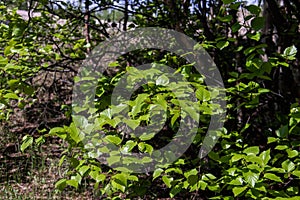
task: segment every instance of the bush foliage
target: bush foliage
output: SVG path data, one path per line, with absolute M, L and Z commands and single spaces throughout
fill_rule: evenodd
M 96 195 L 103 198 L 118 199 L 152 198 L 197 199 L 298 199 L 300 181 L 300 109 L 299 100 L 300 96 L 299 47 L 299 5 L 297 1 L 284 2 L 282 8 L 276 0 L 266 0 L 255 5 L 242 1 L 233 0 L 157 1 L 137 1 L 133 0 L 115 1 L 98 1 L 88 0 L 75 2 L 45 0 L 29 2 L 28 7 L 25 1 L 6 1 L 0 3 L 0 75 L 0 122 L 14 131 L 18 113 L 25 113 L 25 119 L 30 123 L 38 122 L 32 134 L 22 133 L 23 141 L 20 150 L 24 151 L 33 145 L 42 145 L 45 140 L 54 137 L 60 138 L 67 144 L 57 165 L 67 165 L 68 169 L 63 178 L 56 182 L 55 186 L 59 191 L 71 187 L 80 190 L 85 190 L 83 182 L 88 182 L 93 185 Z M 176 30 L 194 39 L 199 46 L 208 52 L 220 70 L 226 89 L 226 118 L 223 129 L 217 131 L 219 139 L 213 149 L 202 159 L 197 156 L 202 145 L 212 116 L 221 111 L 218 106 L 212 103 L 213 98 L 218 98 L 218 91 L 210 90 L 205 84 L 205 77 L 197 72 L 184 58 L 169 52 L 152 49 L 145 49 L 124 54 L 111 64 L 97 81 L 95 100 L 95 109 L 88 111 L 94 113 L 91 120 L 80 114 L 85 108 L 81 105 L 71 107 L 70 99 L 73 85 L 79 81 L 76 75 L 81 63 L 96 46 L 123 31 L 129 31 L 141 27 L 161 27 Z M 137 173 L 126 167 L 134 163 L 150 163 L 150 158 L 123 160 L 117 152 L 152 153 L 169 143 L 180 126 L 180 112 L 185 113 L 200 123 L 197 133 L 187 151 L 174 162 L 167 164 L 157 163 L 153 172 Z M 132 82 L 140 81 L 146 73 L 157 81 L 145 84 L 133 93 L 127 105 L 111 106 L 111 94 L 125 73 Z M 164 75 L 163 64 L 169 66 L 190 84 L 197 99 L 196 107 L 190 100 L 179 100 L 171 90 L 179 86 L 171 83 L 169 78 Z M 111 165 L 123 162 L 123 167 L 115 168 L 108 167 L 101 159 L 96 159 L 100 153 L 90 151 L 84 143 L 85 133 L 97 130 L 103 136 L 101 140 L 90 138 L 92 147 L 100 143 L 107 143 L 100 151 L 109 151 L 110 157 L 106 160 Z M 136 136 L 130 134 L 137 126 L 146 126 L 159 114 L 161 108 L 167 110 L 166 121 L 158 134 L 146 133 Z M 152 63 L 154 67 L 141 74 L 135 68 L 146 63 Z M 24 19 L 12 5 L 28 10 L 29 18 Z M 128 108 L 128 119 L 121 113 Z M 164 157 L 171 160 L 175 156 L 171 154 Z M 178 90 L 186 95 L 186 87 Z M 41 13 L 33 17 L 32 11 Z M 40 115 L 30 111 L 37 109 Z M 127 133 L 119 127 L 127 127 Z M 85 84 L 81 87 L 90 87 L 89 83 Z M 114 147 L 116 152 L 111 151 L 110 146 Z M 78 126 L 85 128 L 79 131 Z

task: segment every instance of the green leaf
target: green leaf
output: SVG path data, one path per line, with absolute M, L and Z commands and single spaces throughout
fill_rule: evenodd
M 198 175 L 198 173 L 197 169 L 194 169 L 190 170 L 184 173 L 184 175 L 187 179 L 189 176 L 195 175 Z
M 135 130 L 140 124 L 140 120 L 126 119 L 124 119 L 123 122 L 127 124 L 132 130 Z
M 261 158 L 264 164 L 264 165 L 268 165 L 267 164 L 271 158 L 270 153 L 270 149 L 267 150 L 262 152 L 259 157 Z
M 8 59 L 1 56 L 0 57 L 0 67 L 3 66 L 4 66 L 8 63 Z
M 231 28 L 233 33 L 237 32 L 237 30 L 238 32 L 241 27 L 241 24 L 240 26 L 239 22 L 236 22 Z
M 243 173 L 243 178 L 244 176 L 245 181 L 253 187 L 254 187 L 259 177 L 259 175 L 250 171 L 249 172 Z
M 296 170 L 291 173 L 299 178 L 300 178 L 300 171 L 298 170 Z
M 184 106 L 183 109 L 185 111 L 196 121 L 200 120 L 199 119 L 199 113 L 196 111 L 198 110 L 196 110 L 192 107 Z
M 122 139 L 117 136 L 113 135 L 109 135 L 104 138 L 111 143 L 118 145 L 122 142 Z
M 78 183 L 79 185 L 78 180 L 72 179 L 71 180 L 67 180 L 66 183 L 66 184 L 71 186 L 77 189 L 78 187 Z
M 264 177 L 271 180 L 278 182 L 282 182 L 282 180 L 280 179 L 281 178 L 276 175 L 271 173 L 267 173 L 263 175 L 265 176 Z
M 260 166 L 264 166 L 263 162 L 261 158 L 252 154 L 250 154 L 245 157 L 245 158 L 247 162 L 256 163 L 260 165 Z M 249 167 L 252 166 L 256 168 L 257 167 L 258 169 L 256 170 L 260 170 L 259 169 L 258 165 L 250 165 L 247 167 L 251 168 Z
M 254 18 L 251 22 L 251 25 L 253 29 L 257 31 L 263 28 L 265 21 L 263 17 L 258 17 Z
M 28 148 L 28 147 L 32 145 L 33 141 L 33 137 L 31 136 L 26 135 L 24 136 L 22 141 L 23 141 L 21 146 L 20 149 L 23 153 L 24 151 L 24 150 Z
M 20 36 L 22 33 L 22 29 L 20 27 L 16 26 L 14 26 L 13 29 L 12 36 Z
M 112 179 L 111 184 L 112 186 L 117 189 L 123 192 L 124 193 L 126 189 L 126 187 L 125 186 L 118 183 L 117 181 L 113 180 Z
M 246 8 L 249 12 L 258 16 L 260 14 L 261 10 L 261 8 L 255 5 L 248 5 L 250 6 L 246 6 Z
M 239 2 L 235 1 L 236 2 L 232 4 L 231 3 L 230 8 L 234 10 L 238 10 L 240 6 L 242 3 L 243 2 Z
M 153 173 L 153 179 L 151 180 L 153 180 L 160 176 L 163 171 L 163 169 L 160 168 L 156 169 Z
M 60 158 L 58 166 L 61 167 L 66 157 L 66 155 L 64 155 Z
M 145 152 L 151 154 L 152 154 L 153 150 L 153 147 L 151 145 L 147 144 L 144 142 L 140 142 L 138 145 L 138 149 L 143 152 Z
M 123 186 L 127 187 L 127 176 L 125 174 L 121 173 L 122 174 L 118 174 L 114 176 L 113 175 L 113 179 L 119 184 Z
M 114 165 L 112 164 L 116 163 L 120 162 L 121 157 L 117 155 L 111 155 L 111 156 L 107 158 L 107 161 L 109 165 Z
M 277 150 L 283 150 L 288 149 L 288 146 L 286 145 L 278 145 L 274 148 Z
M 259 32 L 254 33 L 256 34 L 249 33 L 248 32 L 247 37 L 253 40 L 258 41 L 259 41 L 261 37 L 261 33 Z
M 78 126 L 76 127 L 80 127 L 84 128 L 88 125 L 88 121 L 84 116 L 78 115 L 73 115 L 72 118 L 73 116 L 73 121 L 74 125 Z
M 298 156 L 298 151 L 296 150 L 287 149 L 286 152 L 288 153 L 288 157 L 291 158 Z
M 285 161 L 282 163 L 282 167 L 285 171 L 286 169 L 286 172 L 290 172 L 294 170 L 295 168 L 295 164 L 291 161 L 289 159 Z
M 208 184 L 204 181 L 203 180 L 199 180 L 198 183 L 198 188 L 202 189 L 200 190 L 205 190 Z
M 130 140 L 125 143 L 125 144 L 122 148 L 122 152 L 127 153 L 131 152 L 133 148 L 137 145 L 137 142 Z
M 73 121 L 70 126 L 67 130 L 67 131 L 70 135 L 71 138 L 77 143 L 81 142 L 83 138 L 83 135 L 81 135 L 74 123 Z
M 99 171 L 90 171 L 89 175 L 97 182 L 100 182 L 105 180 L 106 178 L 106 176 Z
M 176 185 L 171 189 L 170 194 L 171 199 L 172 198 L 178 194 L 182 189 L 182 184 L 177 184 L 179 185 Z
M 266 93 L 270 92 L 270 90 L 265 88 L 259 88 L 258 91 L 258 93 Z
M 130 175 L 126 177 L 128 178 L 126 179 L 133 181 L 139 181 L 138 177 L 134 175 Z
M 2 97 L 9 99 L 19 99 L 18 95 L 17 95 L 14 93 L 8 93 L 6 94 Z
M 240 177 L 237 177 L 237 178 L 233 180 L 228 183 L 229 185 L 233 185 L 242 186 L 243 185 L 243 181 L 242 177 L 238 176 Z
M 228 46 L 229 44 L 229 42 L 227 41 L 221 41 L 217 43 L 216 46 L 221 50 Z
M 275 131 L 276 135 L 281 138 L 283 138 L 287 137 L 289 130 L 288 129 L 288 125 L 286 125 L 279 128 L 279 129 Z
M 281 65 L 285 67 L 289 67 L 289 64 L 286 62 L 279 62 L 279 61 L 275 64 L 277 65 Z
M 171 183 L 173 180 L 173 178 L 168 176 L 163 176 L 162 179 L 164 183 L 165 183 L 168 188 L 171 188 Z
M 7 56 L 9 55 L 11 50 L 12 46 L 9 46 L 5 47 L 4 51 L 4 55 Z
M 234 194 L 235 197 L 242 193 L 243 192 L 247 189 L 247 186 L 243 186 L 245 187 L 234 187 L 232 190 Z
M 66 139 L 67 137 L 66 131 L 65 128 L 59 127 L 55 127 L 51 129 L 50 128 L 49 135 L 53 136 L 54 135 L 60 137 L 62 139 Z
M 259 147 L 257 146 L 252 146 L 254 147 L 249 147 L 244 150 L 243 153 L 247 154 L 248 155 L 252 155 L 250 154 L 254 155 L 257 155 L 259 152 Z
M 81 166 L 79 170 L 78 170 L 81 176 L 84 176 L 86 172 L 90 169 L 90 167 L 86 165 L 82 166 Z
M 295 45 L 291 45 L 293 46 L 288 47 L 285 49 L 283 54 L 284 56 L 285 57 L 292 60 L 296 55 L 297 53 L 297 47 L 296 49 Z
M 212 151 L 211 152 L 210 151 L 208 155 L 209 157 L 209 158 L 213 159 L 211 160 L 219 161 L 219 159 L 220 159 L 218 154 Z
M 66 186 L 67 186 L 66 181 L 66 179 L 61 179 L 55 183 L 55 188 L 60 189 L 58 190 L 63 191 Z
M 117 61 L 113 61 L 115 62 L 110 62 L 108 65 L 108 67 L 116 67 L 120 66 L 119 62 Z
M 225 4 L 229 4 L 234 2 L 236 0 L 223 0 L 221 1 Z
M 216 179 L 216 178 L 213 174 L 209 173 L 204 175 L 209 179 L 212 180 Z
M 171 125 L 174 126 L 174 124 L 179 117 L 180 116 L 180 112 L 179 111 L 175 111 L 173 117 L 171 119 Z
M 125 104 L 118 104 L 120 105 L 115 106 L 117 105 L 112 105 L 111 108 L 111 115 L 113 115 L 118 114 L 126 108 L 129 107 Z
M 244 50 L 244 54 L 247 56 L 248 55 L 257 49 L 254 47 L 250 47 Z
M 232 162 L 235 162 L 245 157 L 244 156 L 243 154 L 235 154 L 231 159 Z
M 210 92 L 202 87 L 196 90 L 196 97 L 201 101 L 209 101 L 210 99 Z
M 269 74 L 271 73 L 273 66 L 270 62 L 264 62 L 262 65 L 261 69 L 265 72 Z
M 274 143 L 272 142 L 277 142 L 278 140 L 278 138 L 270 137 L 268 137 L 268 141 L 267 144 Z
M 141 113 L 141 107 L 145 104 L 145 100 L 149 97 L 149 94 L 148 94 L 142 93 L 144 94 L 138 94 L 138 95 L 134 101 L 133 100 L 133 104 L 132 111 L 131 112 L 133 116 L 136 116 L 140 111 Z
M 156 85 L 158 85 L 167 86 L 169 83 L 169 78 L 165 75 L 164 74 L 160 76 L 156 79 Z
M 220 190 L 220 186 L 217 184 L 213 184 L 215 185 L 208 185 L 208 189 L 211 191 L 215 192 L 219 192 Z
M 139 136 L 139 139 L 143 141 L 151 140 L 155 135 L 157 133 L 143 133 L 143 134 Z
M 166 101 L 164 96 L 160 94 L 158 94 L 157 97 L 157 103 L 162 106 L 163 109 L 166 110 L 167 110 L 167 101 Z
M 49 135 L 53 135 L 60 132 L 62 133 L 65 132 L 65 129 L 61 127 L 56 127 L 52 128 L 49 132 Z
M 178 174 L 183 174 L 183 173 L 181 169 L 176 167 L 177 168 L 172 168 L 174 167 L 170 168 L 169 168 L 165 170 L 165 174 L 166 173 L 174 172 Z
M 233 19 L 232 15 L 226 15 L 228 16 L 220 17 L 219 16 L 219 20 L 222 22 L 229 22 Z

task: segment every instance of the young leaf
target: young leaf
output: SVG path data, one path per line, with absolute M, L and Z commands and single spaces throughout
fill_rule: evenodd
M 229 44 L 229 42 L 227 41 L 221 41 L 217 43 L 216 46 L 221 50 L 228 46 Z
M 66 184 L 71 186 L 77 189 L 78 188 L 78 184 L 79 184 L 77 180 L 75 179 L 70 179 L 72 180 L 68 180 L 67 179 Z
M 247 189 L 247 186 L 243 186 L 245 187 L 234 187 L 232 190 L 234 194 L 235 197 L 242 193 L 243 192 Z
M 18 95 L 17 95 L 14 93 L 8 93 L 6 94 L 2 97 L 9 99 L 19 99 Z
M 286 151 L 288 155 L 289 158 L 292 158 L 298 156 L 298 151 L 296 150 L 287 149 Z
M 125 192 L 126 187 L 125 186 L 118 183 L 117 181 L 113 180 L 112 179 L 111 184 L 112 186 L 117 189 L 123 192 Z
M 160 176 L 163 171 L 163 169 L 160 168 L 156 169 L 153 173 L 153 179 L 151 180 L 153 180 Z
M 295 168 L 295 164 L 291 161 L 289 159 L 285 161 L 282 163 L 282 167 L 285 171 L 286 169 L 286 172 L 290 172 L 294 170 Z
M 287 58 L 288 59 L 292 60 L 296 58 L 295 57 L 297 53 L 297 47 L 296 49 L 295 45 L 291 45 L 293 46 L 287 47 L 284 51 L 283 56 Z
M 163 75 L 159 76 L 156 80 L 156 85 L 158 85 L 167 86 L 169 83 L 169 79 L 166 75 Z
M 63 189 L 67 186 L 66 181 L 66 179 L 61 179 L 55 183 L 55 188 L 59 189 L 60 191 L 65 190 Z
M 267 164 L 271 158 L 270 153 L 270 149 L 267 150 L 262 152 L 259 156 L 262 160 L 264 164 L 264 165 L 268 165 Z
M 299 178 L 300 178 L 300 171 L 296 170 L 291 173 Z
M 81 176 L 85 176 L 83 175 L 91 168 L 89 166 L 85 165 L 83 166 L 81 166 L 79 170 L 78 170 Z
M 67 130 L 71 138 L 77 143 L 80 143 L 78 142 L 82 141 L 83 137 L 82 133 L 81 135 L 78 129 L 75 125 L 75 123 L 71 123 L 71 124 Z
M 248 155 L 252 155 L 250 154 L 254 155 L 257 155 L 259 152 L 259 147 L 257 146 L 252 146 L 254 147 L 249 147 L 244 150 L 243 153 L 247 154 Z
M 267 173 L 263 175 L 265 176 L 264 177 L 271 180 L 278 182 L 282 182 L 282 180 L 280 179 L 281 178 L 276 175 L 271 173 Z
M 114 176 L 113 177 L 114 180 L 119 184 L 123 186 L 127 187 L 127 176 L 125 174 L 121 173 L 122 174 L 117 174 Z
M 235 162 L 245 157 L 245 155 L 239 154 L 235 154 L 231 159 L 232 162 Z
M 137 145 L 137 142 L 133 141 L 134 140 L 130 140 L 126 142 L 126 143 L 122 148 L 122 152 L 127 153 L 131 152 L 133 148 Z
M 246 182 L 253 187 L 254 187 L 259 177 L 259 175 L 250 171 L 249 172 L 243 173 L 243 176 Z
M 109 135 L 104 138 L 109 141 L 111 143 L 118 145 L 122 142 L 122 139 L 117 136 L 111 135 Z
M 171 182 L 173 181 L 173 178 L 168 176 L 163 176 L 162 179 L 164 183 L 165 183 L 168 188 L 172 187 L 171 186 Z
M 23 141 L 21 146 L 20 149 L 23 153 L 25 149 L 27 149 L 31 144 L 32 146 L 33 141 L 33 137 L 27 135 L 23 137 Z

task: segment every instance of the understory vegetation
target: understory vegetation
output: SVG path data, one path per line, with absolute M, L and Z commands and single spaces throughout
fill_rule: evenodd
M 300 5 L 298 0 L 283 1 L 277 0 L 242 1 L 238 0 L 144 0 L 87 0 L 71 1 L 49 0 L 0 0 L 0 195 L 0 199 L 225 199 L 300 199 L 300 76 L 299 59 Z M 123 53 L 103 68 L 100 75 L 87 61 L 93 61 L 99 47 L 105 42 L 114 41 L 119 35 L 147 27 L 168 29 L 184 34 L 196 42 L 193 51 L 206 51 L 217 67 L 223 80 L 224 88 L 211 87 L 207 83 L 210 75 L 200 73 L 188 58 L 194 52 L 179 55 L 173 52 L 156 48 L 139 49 Z M 113 95 L 121 86 L 132 92 L 126 103 L 118 103 L 120 99 Z M 218 121 L 224 127 L 212 130 L 213 134 L 209 135 L 211 120 L 223 114 L 225 118 Z M 185 122 L 188 127 L 196 123 L 195 135 L 189 136 L 182 127 Z M 135 41 L 136 46 L 144 47 L 147 38 Z M 172 142 L 177 143 L 165 152 L 158 151 Z M 153 122 L 152 128 L 161 127 L 157 132 L 146 131 Z M 82 99 L 73 92 L 77 89 L 86 96 Z M 162 111 L 166 111 L 163 119 L 158 117 Z M 138 67 L 150 64 L 142 70 Z M 224 102 L 224 107 L 215 102 Z M 91 89 L 93 96 L 87 96 Z M 181 155 L 174 153 L 183 150 Z M 125 156 L 133 153 L 138 156 Z M 163 36 L 156 33 L 162 41 Z M 206 65 L 210 61 L 202 60 Z M 136 88 L 136 83 L 143 83 Z M 171 41 L 168 47 L 173 47 Z M 93 102 L 93 108 L 88 102 Z M 185 150 L 186 143 L 190 143 Z

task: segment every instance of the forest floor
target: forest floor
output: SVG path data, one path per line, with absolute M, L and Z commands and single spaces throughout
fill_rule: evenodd
M 39 148 L 33 149 L 34 148 L 28 149 L 25 153 L 21 153 L 20 150 L 21 138 L 9 133 L 6 133 L 2 130 L 0 134 L 0 199 L 57 199 L 100 199 L 93 196 L 93 188 L 84 190 L 84 192 L 77 191 L 72 188 L 67 188 L 62 192 L 55 190 L 54 186 L 56 181 L 63 177 L 66 171 L 66 166 L 58 167 L 57 164 L 59 161 L 62 150 L 62 141 L 55 139 L 51 141 L 48 141 Z

